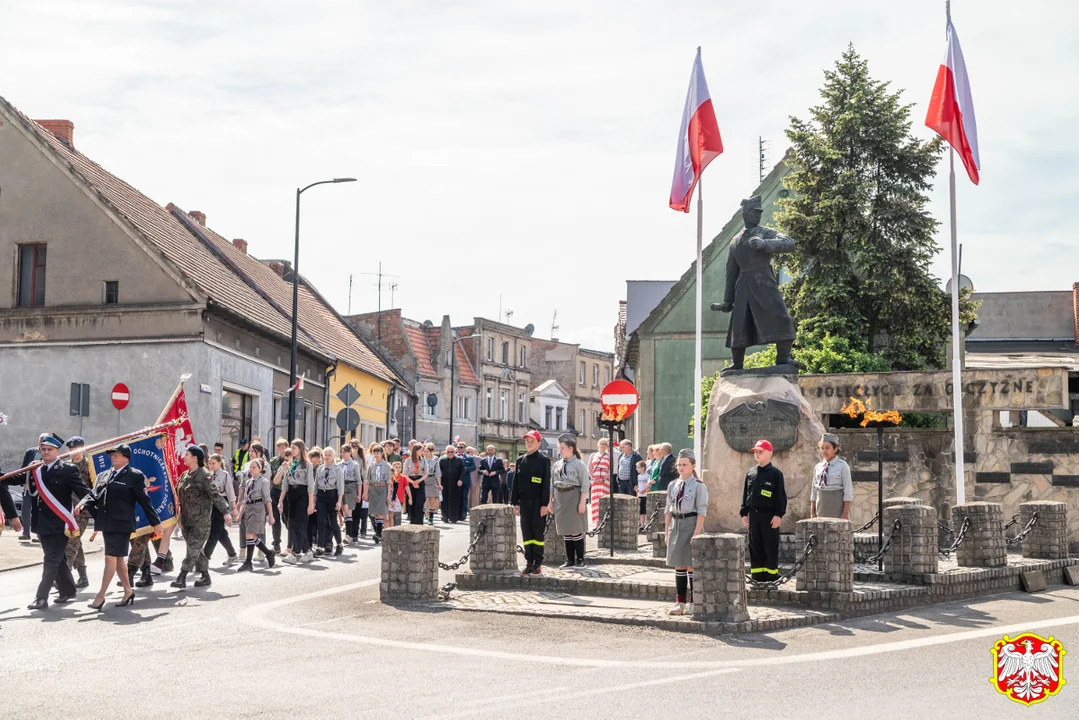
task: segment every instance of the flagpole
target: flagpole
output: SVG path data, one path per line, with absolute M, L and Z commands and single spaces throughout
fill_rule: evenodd
M 952 314 L 952 394 L 953 408 L 956 496 L 957 504 L 965 504 L 965 466 L 961 370 L 961 333 L 959 313 L 959 283 L 956 202 L 956 188 L 954 158 L 954 150 L 949 147 L 949 165 L 951 258 L 952 266 L 951 294 Z
M 703 434 L 701 430 L 702 362 L 702 297 L 703 215 L 701 181 L 697 182 L 697 226 L 696 249 L 696 292 L 695 315 L 695 356 L 694 409 L 694 453 L 696 458 L 697 466 L 701 467 L 703 460 L 702 452 Z

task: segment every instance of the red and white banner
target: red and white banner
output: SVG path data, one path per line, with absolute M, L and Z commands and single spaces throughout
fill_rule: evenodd
M 949 14 L 946 28 L 947 44 L 945 57 L 939 69 L 926 118 L 926 125 L 944 138 L 959 155 L 971 181 L 977 186 L 980 178 L 980 162 L 975 115 L 969 80 L 959 40 Z
M 713 159 L 723 152 L 723 145 L 703 69 L 699 47 L 693 67 L 676 150 L 676 159 L 669 202 L 670 208 L 689 213 L 692 193 L 704 170 Z
M 183 382 L 181 381 L 171 400 L 166 406 L 156 424 L 160 424 L 173 421 L 183 418 L 181 422 L 171 429 L 169 440 L 173 451 L 165 453 L 171 480 L 174 485 L 184 470 L 181 459 L 189 446 L 196 444 L 189 416 Z
M 305 376 L 301 375 L 293 386 L 291 386 L 289 390 L 290 392 L 295 391 L 299 391 L 303 390 L 304 384 L 304 377 Z
M 77 537 L 79 534 L 78 526 L 72 511 L 59 502 L 49 490 L 43 481 L 42 476 L 44 465 L 37 468 L 34 472 L 35 485 L 38 494 L 55 515 L 65 522 L 66 529 L 65 534 L 69 537 Z

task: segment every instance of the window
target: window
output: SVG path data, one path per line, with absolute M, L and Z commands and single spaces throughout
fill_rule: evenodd
M 485 394 L 486 400 L 486 417 L 489 418 L 493 417 L 493 392 L 492 388 L 488 387 Z
M 486 355 L 487 361 L 493 361 L 494 355 L 494 338 L 487 338 L 487 346 Z
M 604 385 L 609 384 L 611 380 L 610 379 L 610 375 L 611 371 L 610 367 L 604 367 L 604 373 L 603 371 L 604 381 Z
M 527 421 L 525 403 L 525 397 L 523 393 L 518 392 L 518 416 L 517 421 L 520 423 L 526 423 Z
M 592 386 L 595 387 L 599 385 L 599 368 L 598 364 L 593 364 L 592 369 Z
M 118 304 L 119 301 L 118 296 L 118 281 L 105 281 L 104 286 L 104 304 Z
M 502 347 L 502 364 L 507 365 L 510 363 L 509 357 L 509 342 L 503 340 Z
M 315 444 L 321 444 L 322 440 L 324 436 L 323 409 L 321 406 L 316 406 L 314 410 L 314 436 L 312 439 Z
M 40 307 L 45 305 L 45 298 L 46 244 L 41 244 L 18 245 L 18 273 L 16 307 Z
M 426 401 L 427 395 L 422 393 L 423 416 L 429 418 L 433 418 L 437 417 L 436 411 L 436 407 L 429 406 Z
M 468 420 L 471 420 L 470 411 L 470 399 L 467 397 L 459 396 L 457 399 L 457 419 Z
M 234 450 L 239 447 L 241 440 L 245 438 L 250 439 L 254 433 L 253 421 L 257 414 L 256 405 L 256 400 L 253 396 L 229 390 L 223 390 L 221 398 L 221 411 L 220 440 L 228 447 Z M 285 414 L 287 416 L 287 408 Z
M 526 346 L 521 346 L 519 349 L 519 367 L 524 368 L 526 367 Z
M 556 410 L 556 425 L 555 429 L 560 430 L 565 430 L 564 419 L 564 408 L 559 407 L 554 410 Z
M 586 413 L 583 409 L 579 411 L 580 423 L 577 429 L 581 434 L 587 436 L 586 419 Z
M 545 418 L 544 429 L 552 429 L 552 425 L 553 409 L 551 406 L 544 406 Z
M 382 443 L 385 439 L 385 429 L 380 426 L 375 428 L 375 442 Z
M 584 387 L 586 383 L 586 364 L 584 361 L 580 361 L 579 366 L 579 384 Z
M 505 421 L 510 419 L 508 405 L 509 399 L 508 390 L 500 390 L 500 419 Z

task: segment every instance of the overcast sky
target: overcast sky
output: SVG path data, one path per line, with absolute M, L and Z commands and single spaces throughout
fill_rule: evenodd
M 890 80 L 914 106 L 915 135 L 931 136 L 921 122 L 944 48 L 944 2 L 917 0 L 883 4 L 857 1 L 689 2 L 317 2 L 161 2 L 0 0 L 0 94 L 32 117 L 72 119 L 77 148 L 157 201 L 206 212 L 210 226 L 227 237 L 245 237 L 258 257 L 292 257 L 295 187 L 323 178 L 354 175 L 358 183 L 315 188 L 303 198 L 301 269 L 343 313 L 352 273 L 352 312 L 375 310 L 378 262 L 398 285 L 393 301 L 410 318 L 436 321 L 448 312 L 456 325 L 511 309 L 513 324 L 533 323 L 546 338 L 557 308 L 560 339 L 610 351 L 617 310 L 627 279 L 675 279 L 694 257 L 695 219 L 667 208 L 678 129 L 695 48 L 699 44 L 726 150 L 704 174 L 705 236 L 716 234 L 757 182 L 757 138 L 764 136 L 776 161 L 786 147 L 784 128 L 817 101 L 823 73 L 852 41 L 878 79 Z M 960 168 L 958 202 L 965 271 L 981 291 L 1068 289 L 1079 279 L 1079 242 L 1071 212 L 1079 195 L 1079 82 L 1079 10 L 1071 2 L 956 0 L 952 11 L 970 71 L 980 139 L 982 183 L 973 188 Z M 947 247 L 947 162 L 933 191 L 933 206 Z M 933 266 L 938 277 L 951 272 L 946 251 Z

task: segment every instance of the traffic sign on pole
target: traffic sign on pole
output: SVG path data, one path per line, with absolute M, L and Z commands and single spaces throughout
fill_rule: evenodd
M 112 405 L 118 410 L 123 410 L 128 406 L 130 399 L 130 393 L 128 387 L 122 383 L 117 383 L 113 388 L 111 394 Z
M 606 385 L 601 392 L 601 405 L 604 418 L 617 422 L 621 422 L 630 416 L 637 409 L 639 402 L 639 395 L 634 385 L 626 380 L 614 380 Z

